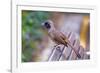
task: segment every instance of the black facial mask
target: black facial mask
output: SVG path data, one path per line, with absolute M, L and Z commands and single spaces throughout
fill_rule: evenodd
M 49 22 L 45 22 L 44 24 L 47 29 L 50 29 L 51 27 Z

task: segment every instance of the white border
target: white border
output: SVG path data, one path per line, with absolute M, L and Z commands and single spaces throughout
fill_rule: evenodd
M 95 26 L 96 22 L 95 21 L 96 19 L 95 10 L 96 12 L 95 8 L 91 7 L 84 8 L 84 5 L 83 7 L 81 6 L 82 7 L 78 6 L 74 6 L 60 5 L 56 5 L 55 7 L 55 3 L 53 6 L 53 4 L 45 5 L 37 4 L 39 5 L 26 5 L 22 4 L 24 5 L 18 4 L 20 5 L 13 5 L 14 7 L 12 13 L 12 25 L 13 23 L 12 28 L 12 72 L 28 71 L 40 71 L 45 70 L 43 71 L 48 70 L 54 70 L 59 69 L 57 70 L 61 69 L 59 70 L 63 69 L 76 68 L 82 68 L 93 67 L 95 66 L 97 62 L 96 63 L 97 59 L 96 61 L 97 58 L 96 55 L 97 57 L 96 52 L 97 54 L 96 49 L 97 51 L 96 46 L 96 40 L 93 38 L 96 38 L 95 33 L 95 28 L 96 30 Z M 26 63 L 21 63 L 21 10 L 29 10 L 44 11 L 51 11 L 66 12 L 71 12 L 86 13 L 90 13 L 90 30 L 91 28 L 90 33 L 90 48 L 91 52 L 90 53 L 90 58 L 92 59 L 88 60 L 69 61 L 49 62 L 38 62 L 32 63 L 34 62 Z M 16 49 L 17 48 L 19 49 Z

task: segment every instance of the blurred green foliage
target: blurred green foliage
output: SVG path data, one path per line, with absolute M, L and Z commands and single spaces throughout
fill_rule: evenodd
M 22 10 L 22 62 L 28 62 L 32 61 L 33 57 L 32 56 L 35 51 L 37 51 L 38 48 L 37 47 L 36 42 L 37 44 L 40 40 L 41 41 L 43 34 L 45 33 L 41 25 L 41 23 L 45 20 L 49 19 L 49 18 L 51 14 L 49 12 L 41 11 L 34 11 Z

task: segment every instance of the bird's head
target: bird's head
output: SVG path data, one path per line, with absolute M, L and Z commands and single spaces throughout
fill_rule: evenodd
M 52 21 L 51 20 L 47 20 L 43 22 L 42 25 L 44 27 L 48 30 L 52 29 L 53 27 L 54 29 L 54 25 Z

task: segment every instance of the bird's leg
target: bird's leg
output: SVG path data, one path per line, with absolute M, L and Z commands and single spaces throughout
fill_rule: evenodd
M 60 44 L 56 44 L 55 46 L 54 44 L 54 48 L 58 46 Z
M 65 46 L 68 47 L 68 44 Z

